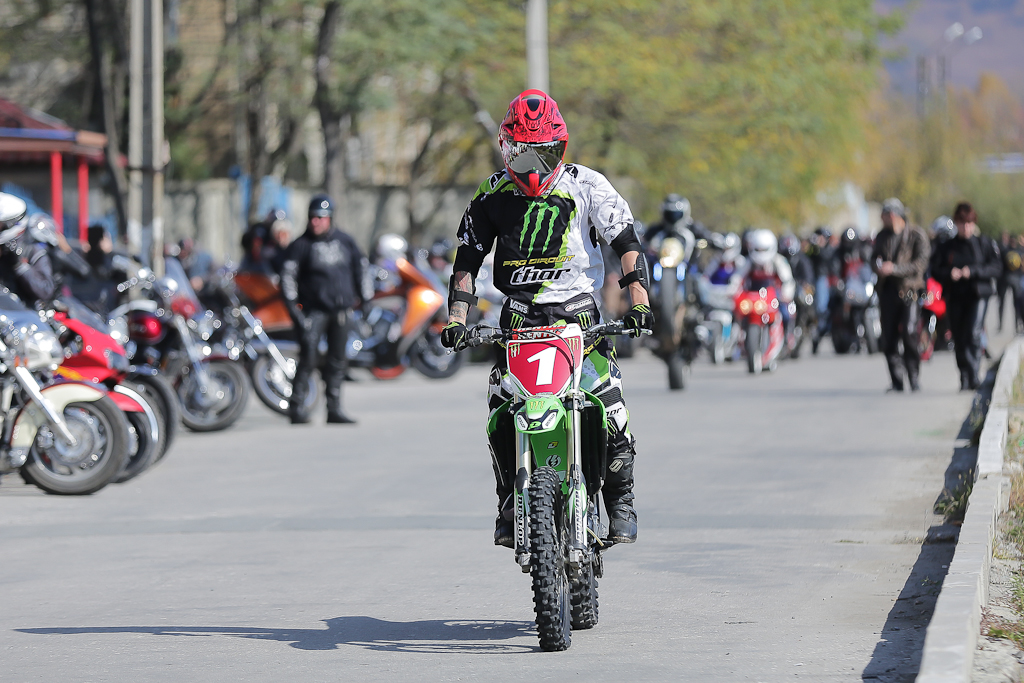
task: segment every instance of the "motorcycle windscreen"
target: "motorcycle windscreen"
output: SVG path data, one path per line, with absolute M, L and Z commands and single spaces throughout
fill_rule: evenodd
M 519 386 L 529 395 L 544 393 L 559 395 L 565 392 L 572 380 L 575 370 L 582 365 L 582 339 L 579 335 L 565 338 L 552 335 L 541 339 L 509 340 L 506 352 L 509 372 Z

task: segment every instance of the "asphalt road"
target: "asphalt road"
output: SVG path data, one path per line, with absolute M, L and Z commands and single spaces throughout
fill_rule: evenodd
M 952 545 L 922 545 L 928 530 L 942 521 L 932 511 L 972 397 L 958 392 L 951 354 L 939 354 L 923 371 L 924 392 L 889 396 L 881 357 L 837 357 L 825 349 L 820 356 L 783 364 L 775 374 L 750 378 L 741 366 L 696 365 L 685 392 L 668 393 L 663 366 L 646 354 L 623 362 L 626 395 L 638 444 L 637 479 L 640 542 L 610 549 L 600 587 L 600 623 L 593 631 L 577 632 L 567 653 L 542 653 L 536 648 L 529 577 L 518 572 L 509 550 L 493 547 L 493 481 L 483 433 L 486 368 L 472 365 L 451 381 L 429 382 L 412 372 L 392 382 L 362 381 L 348 386 L 347 403 L 360 425 L 292 427 L 255 402 L 233 430 L 210 435 L 184 434 L 165 461 L 136 480 L 86 497 L 49 497 L 7 476 L 0 485 L 0 678 L 6 681 L 450 681 L 559 680 L 656 681 L 911 680 L 926 615 Z

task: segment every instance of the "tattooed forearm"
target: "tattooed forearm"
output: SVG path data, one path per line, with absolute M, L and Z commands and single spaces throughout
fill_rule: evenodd
M 475 290 L 473 276 L 467 272 L 461 271 L 454 273 L 453 280 L 454 286 L 457 290 L 472 294 Z M 465 324 L 469 309 L 469 305 L 465 302 L 457 301 L 451 304 L 449 315 L 449 322 L 456 322 Z
M 628 285 L 628 289 L 631 301 L 633 305 L 640 304 L 650 304 L 648 293 L 639 282 L 633 282 Z M 635 251 L 631 251 L 624 254 L 621 258 L 622 271 L 625 274 L 631 273 L 635 268 L 638 257 L 641 257 L 640 253 Z

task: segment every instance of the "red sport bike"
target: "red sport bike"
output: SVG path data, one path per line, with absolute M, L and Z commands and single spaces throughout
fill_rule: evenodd
M 780 310 L 780 301 L 774 287 L 762 287 L 757 290 L 740 292 L 736 295 L 735 304 L 736 318 L 741 324 L 745 337 L 745 346 L 749 373 L 758 374 L 764 369 L 775 370 L 784 342 L 784 326 Z
M 51 312 L 52 322 L 64 352 L 64 361 L 55 372 L 56 376 L 67 380 L 82 381 L 103 387 L 113 401 L 124 414 L 128 429 L 128 455 L 119 474 L 114 478 L 114 482 L 123 482 L 135 477 L 164 456 L 174 436 L 180 415 L 172 388 L 150 368 L 134 368 L 126 358 L 123 342 L 127 340 L 123 331 L 114 330 L 97 314 L 73 298 L 56 301 Z

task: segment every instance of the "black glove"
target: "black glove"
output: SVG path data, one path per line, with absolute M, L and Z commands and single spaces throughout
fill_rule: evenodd
M 442 329 L 441 334 L 441 345 L 447 348 L 453 348 L 465 340 L 468 330 L 465 324 L 456 322 L 451 322 Z
M 649 305 L 643 304 L 635 304 L 623 317 L 622 322 L 627 329 L 633 330 L 635 335 L 639 335 L 643 331 L 653 331 L 654 317 L 652 311 Z

